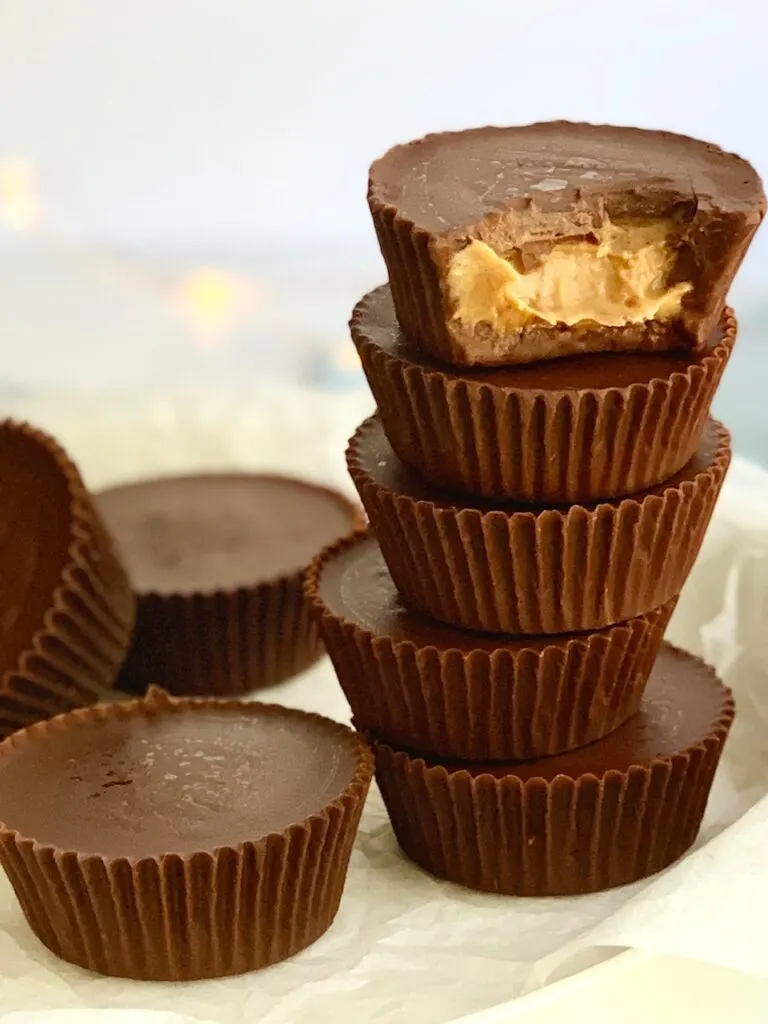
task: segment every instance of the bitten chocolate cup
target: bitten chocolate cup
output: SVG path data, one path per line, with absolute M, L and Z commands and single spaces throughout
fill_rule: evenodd
M 52 438 L 30 426 L 7 420 L 0 422 L 0 472 L 4 486 L 0 508 L 0 718 L 0 738 L 35 721 L 99 700 L 113 685 L 128 648 L 136 608 L 129 582 L 75 465 Z
M 395 584 L 406 603 L 434 619 L 467 629 L 510 634 L 557 634 L 599 629 L 654 611 L 679 594 L 695 560 L 730 461 L 730 436 L 722 425 L 710 419 L 695 456 L 681 472 L 659 487 L 621 500 L 544 509 L 515 505 L 495 505 L 444 492 L 426 483 L 398 460 L 384 434 L 380 419 L 376 415 L 363 423 L 351 440 L 347 453 L 348 466 Z
M 429 359 L 399 328 L 389 287 L 382 287 L 365 296 L 354 310 L 350 328 L 388 438 L 397 456 L 426 480 L 443 487 L 487 498 L 537 504 L 589 502 L 647 490 L 676 474 L 692 458 L 706 424 L 712 400 L 735 344 L 737 328 L 732 311 L 726 308 L 702 355 L 678 352 L 592 354 L 502 369 L 476 368 L 457 374 Z
M 53 953 L 86 969 L 109 975 L 143 980 L 182 981 L 245 973 L 290 957 L 316 940 L 330 927 L 339 906 L 356 831 L 373 772 L 373 758 L 364 740 L 347 728 L 319 716 L 271 705 L 210 700 L 175 700 L 155 689 L 144 699 L 76 711 L 17 733 L 0 746 L 0 859 L 32 930 Z
M 473 889 L 519 896 L 576 895 L 628 884 L 664 869 L 689 849 L 698 834 L 714 776 L 734 714 L 734 702 L 711 668 L 692 656 L 664 644 L 646 691 L 640 711 L 606 739 L 570 753 L 515 765 L 502 763 L 470 764 L 436 762 L 380 742 L 375 744 L 377 779 L 399 843 L 406 855 L 432 874 Z
M 514 127 L 490 127 L 436 134 L 393 148 L 370 167 L 368 202 L 387 270 L 399 323 L 412 342 L 444 363 L 458 366 L 523 364 L 593 352 L 686 350 L 702 352 L 721 315 L 729 288 L 767 208 L 761 178 L 745 160 L 707 143 L 675 134 L 624 127 L 555 121 Z
M 177 695 L 237 695 L 280 682 L 307 668 L 322 655 L 322 646 L 302 594 L 304 575 L 314 556 L 327 544 L 361 524 L 362 512 L 338 492 L 300 480 L 259 474 L 222 474 L 149 480 L 104 491 L 96 499 L 103 516 L 114 533 L 138 597 L 136 631 L 120 680 L 121 688 L 142 694 L 152 682 Z
M 486 636 L 441 625 L 403 606 L 373 536 L 365 531 L 334 544 L 317 558 L 307 578 L 306 591 L 316 613 L 322 637 L 351 708 L 357 728 L 374 733 L 379 739 L 433 756 L 473 760 L 520 760 L 556 754 L 603 738 L 637 711 L 676 599 L 654 611 L 605 630 L 556 638 L 527 637 L 518 639 Z

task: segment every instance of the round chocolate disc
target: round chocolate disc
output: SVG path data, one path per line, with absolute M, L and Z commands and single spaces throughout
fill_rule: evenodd
M 274 706 L 246 705 L 206 705 L 169 710 L 152 710 L 150 696 L 147 713 L 126 715 L 111 710 L 96 720 L 71 718 L 69 726 L 49 729 L 45 735 L 6 749 L 0 759 L 0 823 L 37 843 L 86 855 L 139 858 L 204 851 L 255 841 L 304 821 L 340 796 L 355 775 L 358 754 L 346 730 L 322 718 Z
M 295 479 L 266 475 L 234 474 L 163 478 L 115 488 L 98 495 L 98 506 L 117 541 L 137 592 L 165 594 L 203 592 L 249 587 L 302 571 L 321 548 L 351 529 L 355 518 L 351 504 L 339 493 Z

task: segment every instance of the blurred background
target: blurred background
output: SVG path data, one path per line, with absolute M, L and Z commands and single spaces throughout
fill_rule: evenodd
M 756 0 L 595 2 L 566 0 L 388 0 L 291 0 L 0 0 L 0 400 L 5 410 L 75 408 L 81 411 L 168 401 L 168 396 L 215 396 L 220 411 L 274 388 L 297 406 L 302 394 L 333 396 L 333 402 L 367 402 L 366 389 L 345 326 L 353 303 L 385 276 L 365 203 L 367 167 L 389 145 L 433 130 L 561 117 L 669 128 L 709 139 L 742 154 L 768 176 L 768 142 L 760 97 L 768 97 L 767 9 Z M 768 229 L 763 227 L 731 296 L 742 323 L 741 339 L 718 398 L 717 411 L 733 428 L 737 453 L 768 463 Z

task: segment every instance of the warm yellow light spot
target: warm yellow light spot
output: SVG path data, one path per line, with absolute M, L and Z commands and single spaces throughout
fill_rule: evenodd
M 191 323 L 195 331 L 206 345 L 222 345 L 245 314 L 255 303 L 256 291 L 253 285 L 237 275 L 216 268 L 200 268 L 191 272 L 181 280 L 176 291 L 176 301 L 181 311 Z
M 34 171 L 28 163 L 19 159 L 0 159 L 0 219 L 13 229 L 19 231 L 26 231 L 35 227 L 41 219 L 41 206 Z

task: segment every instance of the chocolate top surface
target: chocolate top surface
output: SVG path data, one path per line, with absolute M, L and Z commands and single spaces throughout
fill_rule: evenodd
M 489 127 L 437 134 L 391 149 L 371 166 L 369 199 L 394 206 L 417 226 L 432 233 L 447 233 L 473 224 L 520 201 L 533 201 L 539 209 L 557 211 L 573 203 L 574 194 L 605 196 L 612 216 L 632 215 L 635 211 L 625 209 L 623 199 L 631 196 L 635 207 L 639 196 L 653 202 L 654 196 L 675 196 L 727 212 L 759 209 L 764 201 L 760 178 L 746 161 L 711 144 L 675 134 L 625 127 L 603 126 L 556 121 L 516 127 Z
M 560 775 L 576 778 L 586 774 L 601 776 L 612 770 L 626 772 L 630 767 L 647 765 L 656 758 L 672 756 L 704 741 L 713 731 L 724 714 L 729 700 L 729 693 L 708 666 L 697 658 L 665 643 L 661 648 L 638 712 L 614 732 L 596 743 L 562 754 L 517 764 L 512 771 L 510 764 L 490 763 L 473 764 L 425 761 L 430 767 L 440 763 L 449 771 L 467 770 L 473 776 L 490 774 L 498 778 L 512 775 L 524 781 L 538 777 L 549 781 Z
M 417 500 L 429 501 L 438 508 L 461 509 L 474 509 L 485 512 L 497 510 L 509 515 L 520 512 L 539 513 L 546 511 L 523 504 L 510 502 L 486 501 L 474 496 L 454 494 L 428 483 L 398 459 L 386 437 L 378 413 L 364 422 L 350 442 L 348 458 L 351 467 L 358 466 L 372 482 L 384 489 Z M 662 484 L 641 494 L 582 505 L 590 510 L 600 506 L 619 506 L 622 502 L 650 495 L 659 495 L 707 471 L 720 457 L 729 457 L 729 435 L 719 422 L 710 419 L 705 428 L 696 454 L 682 470 Z M 563 506 L 564 512 L 571 506 Z
M 398 323 L 389 286 L 385 284 L 365 296 L 356 307 L 352 322 L 352 335 L 356 342 L 369 342 L 386 353 L 428 371 L 439 371 L 450 380 L 462 380 L 476 384 L 485 384 L 509 390 L 570 391 L 601 391 L 613 388 L 625 388 L 635 384 L 646 384 L 657 379 L 666 379 L 676 373 L 686 374 L 724 340 L 728 314 L 724 312 L 720 323 L 710 338 L 705 352 L 700 357 L 693 357 L 684 351 L 622 352 L 604 352 L 502 367 L 483 366 L 463 367 L 460 373 L 436 361 L 404 335 Z
M 113 715 L 99 721 L 47 728 L 43 737 L 0 748 L 0 822 L 24 836 L 61 849 L 105 856 L 138 858 L 169 853 L 183 854 L 253 841 L 306 819 L 337 798 L 351 782 L 357 767 L 355 750 L 330 722 L 278 708 L 267 714 L 252 704 L 245 709 L 207 706 L 192 709 L 154 710 L 126 717 Z
M 339 494 L 302 481 L 282 477 L 244 474 L 240 475 L 206 475 L 158 479 L 111 489 L 97 496 L 97 504 L 114 536 L 135 589 L 141 593 L 154 592 L 165 594 L 232 590 L 274 580 L 304 570 L 317 552 L 353 527 L 352 506 Z
M 543 637 L 503 637 L 468 631 L 436 622 L 406 606 L 400 599 L 375 538 L 370 534 L 361 534 L 357 540 L 337 552 L 325 562 L 319 575 L 317 593 L 327 610 L 337 617 L 352 623 L 378 637 L 387 637 L 395 643 L 406 641 L 414 644 L 418 648 L 433 647 L 440 652 L 455 650 L 468 654 L 473 651 L 492 652 L 502 650 L 515 654 L 524 650 L 543 651 L 546 647 L 558 646 L 565 647 L 571 638 L 567 635 Z

